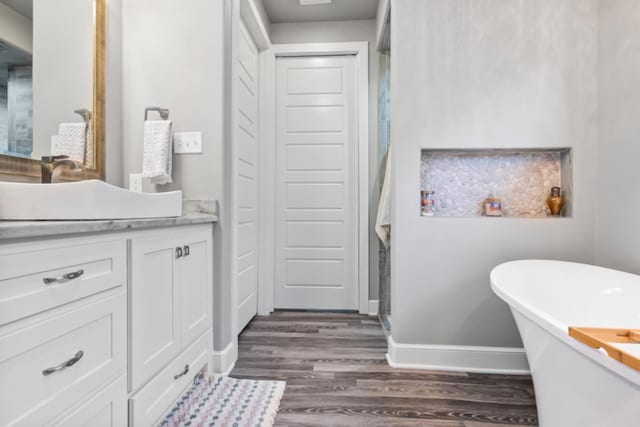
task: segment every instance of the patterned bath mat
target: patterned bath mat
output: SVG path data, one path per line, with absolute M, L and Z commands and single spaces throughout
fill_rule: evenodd
M 271 427 L 274 423 L 286 383 L 279 381 L 263 381 L 235 379 L 224 376 L 215 376 L 207 374 L 203 377 L 196 379 L 192 388 L 188 390 L 160 425 L 164 427 L 181 427 L 186 426 L 201 427 Z

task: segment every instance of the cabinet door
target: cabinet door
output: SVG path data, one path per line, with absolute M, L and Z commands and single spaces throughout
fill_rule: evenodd
M 181 308 L 181 337 L 182 349 L 190 344 L 212 325 L 211 315 L 212 295 L 212 264 L 213 260 L 212 249 L 212 231 L 210 227 L 202 227 L 181 236 L 183 245 L 189 249 L 183 249 L 183 256 L 176 261 L 177 276 L 179 281 Z
M 139 238 L 131 240 L 130 257 L 130 362 L 129 381 L 130 391 L 138 388 L 170 362 L 180 351 L 180 296 L 177 284 L 176 259 L 176 249 L 178 242 L 175 237 L 154 236 L 147 238 Z

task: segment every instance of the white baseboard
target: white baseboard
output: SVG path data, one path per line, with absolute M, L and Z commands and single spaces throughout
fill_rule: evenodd
M 376 316 L 378 315 L 379 307 L 379 300 L 369 300 L 368 309 L 368 315 L 371 316 Z
M 228 375 L 234 367 L 235 363 L 237 359 L 237 347 L 233 341 L 227 345 L 224 350 L 220 351 L 214 351 L 212 355 L 212 365 L 211 369 L 214 374 Z
M 395 342 L 390 334 L 388 340 L 388 347 L 387 360 L 390 366 L 397 368 L 435 370 L 480 373 L 522 375 L 530 372 L 524 349 L 520 348 L 487 347 L 471 346 L 428 345 L 414 344 L 400 344 Z

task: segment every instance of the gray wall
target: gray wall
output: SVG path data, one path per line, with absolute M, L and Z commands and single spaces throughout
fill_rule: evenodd
M 369 272 L 370 300 L 378 299 L 378 241 L 373 229 L 375 221 L 379 196 L 378 178 L 378 160 L 376 156 L 377 151 L 378 115 L 377 95 L 378 87 L 378 54 L 376 50 L 376 20 L 358 20 L 356 21 L 314 22 L 290 23 L 270 23 L 270 35 L 272 44 L 299 43 L 315 43 L 338 42 L 365 41 L 369 43 L 369 147 L 369 153 L 370 227 L 369 243 L 370 259 Z
M 598 76 L 599 80 L 599 174 L 597 198 L 598 214 L 597 239 L 597 262 L 602 265 L 640 274 L 640 188 L 640 168 L 637 164 L 640 160 L 640 41 L 640 3 L 636 0 L 600 0 L 598 4 L 599 22 L 598 52 L 599 56 Z
M 594 262 L 597 140 L 596 34 L 597 24 L 595 0 L 429 0 L 393 0 L 391 19 L 391 96 L 393 168 L 392 287 L 393 339 L 400 343 L 520 347 L 521 342 L 508 307 L 494 296 L 489 287 L 489 271 L 499 263 L 520 258 L 545 258 Z M 575 195 L 573 217 L 561 219 L 477 218 L 425 218 L 419 216 L 420 148 L 523 148 L 573 147 Z
M 189 8 L 182 3 L 166 0 L 138 0 L 124 3 L 123 38 L 123 92 L 124 166 L 127 182 L 128 174 L 142 171 L 144 109 L 150 106 L 159 106 L 169 108 L 174 132 L 185 131 L 203 131 L 203 153 L 194 155 L 175 155 L 173 166 L 173 184 L 157 187 L 158 191 L 182 190 L 186 199 L 202 199 L 222 196 L 222 179 L 206 179 L 220 172 L 215 166 L 222 165 L 223 118 L 223 49 L 222 2 L 201 0 L 189 2 Z
M 218 199 L 224 207 L 223 190 L 225 123 L 226 54 L 226 1 L 190 0 L 186 8 L 185 3 L 172 0 L 136 0 L 123 3 L 123 123 L 124 177 L 126 182 L 130 173 L 141 173 L 143 146 L 143 118 L 145 106 L 159 106 L 169 108 L 174 131 L 201 131 L 203 135 L 203 154 L 174 155 L 173 184 L 157 187 L 157 191 L 182 190 L 185 199 Z M 216 349 L 223 349 L 230 340 L 230 288 L 221 285 L 221 268 L 230 261 L 224 260 L 221 248 L 226 219 L 222 216 L 215 230 L 214 344 Z

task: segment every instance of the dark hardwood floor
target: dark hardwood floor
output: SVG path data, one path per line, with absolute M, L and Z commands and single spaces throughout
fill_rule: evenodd
M 342 313 L 292 312 L 284 311 L 265 317 L 256 317 L 239 337 L 239 358 L 231 376 L 238 378 L 285 380 L 287 385 L 276 422 L 276 426 L 386 426 L 487 427 L 491 425 L 532 426 L 537 424 L 535 401 L 531 379 L 527 376 L 487 375 L 399 369 L 388 367 L 385 358 L 387 343 L 377 318 Z

